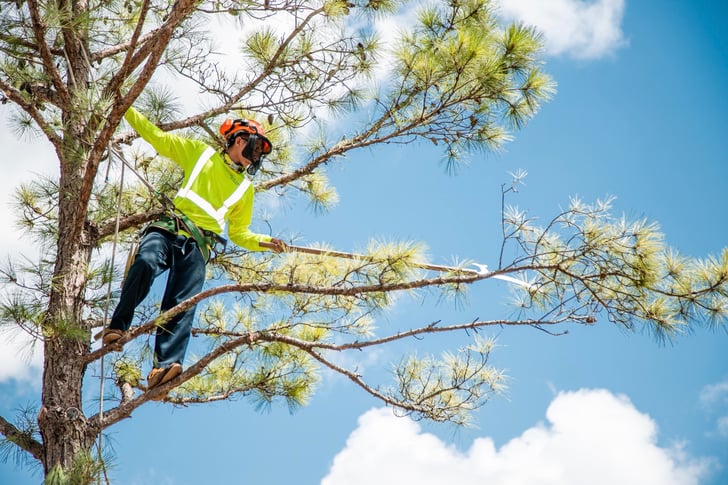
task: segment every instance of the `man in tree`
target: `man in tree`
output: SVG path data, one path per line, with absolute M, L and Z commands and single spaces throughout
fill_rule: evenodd
M 233 243 L 252 251 L 267 250 L 259 243 L 268 243 L 276 253 L 285 250 L 285 243 L 279 239 L 251 232 L 248 228 L 252 218 L 254 191 L 250 179 L 261 166 L 263 157 L 271 152 L 272 146 L 261 125 L 254 120 L 226 119 L 219 129 L 226 142 L 226 149 L 218 153 L 202 141 L 185 138 L 165 132 L 152 123 L 133 107 L 124 115 L 127 121 L 159 154 L 176 162 L 184 171 L 183 185 L 174 198 L 174 208 L 146 229 L 137 254 L 124 282 L 119 302 L 108 326 L 102 333 L 103 346 L 113 346 L 130 327 L 135 309 L 147 295 L 154 279 L 168 269 L 169 275 L 161 306 L 162 311 L 170 309 L 201 291 L 205 280 L 205 267 L 212 249 L 229 223 L 228 234 Z M 170 381 L 182 372 L 182 363 L 189 341 L 195 310 L 194 306 L 157 327 L 153 368 L 147 378 L 147 384 L 150 389 Z

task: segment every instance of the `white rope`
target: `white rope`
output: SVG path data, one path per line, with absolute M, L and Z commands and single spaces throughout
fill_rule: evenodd
M 114 236 L 112 246 L 109 280 L 108 282 L 103 322 L 105 329 L 107 326 L 108 314 L 110 306 L 112 278 L 113 271 L 115 264 L 115 259 L 119 236 L 119 232 L 121 213 L 121 208 L 124 180 L 125 166 L 122 162 L 119 186 L 119 191 L 117 201 L 117 207 Z M 104 388 L 105 374 L 104 355 L 102 355 L 100 361 L 99 411 L 99 420 L 103 422 L 104 402 Z M 100 430 L 97 444 L 99 459 L 102 464 L 103 471 L 107 484 L 110 483 L 106 472 L 106 468 L 103 464 L 102 451 L 102 440 L 103 432 Z M 112 162 L 112 151 L 109 143 L 108 156 L 108 162 L 110 166 Z

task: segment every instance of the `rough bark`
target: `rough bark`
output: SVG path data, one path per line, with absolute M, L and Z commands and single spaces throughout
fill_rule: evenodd
M 59 236 L 57 244 L 54 279 L 50 296 L 48 316 L 45 325 L 44 368 L 41 411 L 38 420 L 44 446 L 44 465 L 46 474 L 55 466 L 69 467 L 78 452 L 89 449 L 94 440 L 87 430 L 86 419 L 83 413 L 81 389 L 86 368 L 83 357 L 89 352 L 88 333 L 81 322 L 87 269 L 91 253 L 88 236 L 84 229 L 85 209 L 78 201 L 83 174 L 83 162 L 73 161 L 71 156 L 64 156 L 61 166 L 61 176 L 59 210 Z M 70 151 L 76 151 L 77 147 L 71 146 Z
M 63 29 L 68 76 L 65 87 L 71 98 L 64 106 L 62 117 L 64 128 L 64 138 L 56 149 L 60 163 L 58 234 L 55 265 L 46 321 L 44 325 L 44 369 L 41 404 L 38 422 L 44 446 L 43 466 L 47 475 L 55 466 L 68 469 L 79 452 L 90 449 L 95 437 L 89 435 L 82 404 L 82 387 L 86 366 L 82 357 L 90 351 L 88 331 L 82 324 L 82 315 L 87 271 L 92 249 L 86 227 L 88 194 L 83 193 L 83 182 L 88 170 L 87 155 L 91 148 L 84 136 L 88 116 L 76 108 L 79 100 L 74 100 L 74 94 L 81 97 L 89 82 L 89 67 L 85 59 L 89 50 L 86 33 L 70 27 Z M 60 1 L 59 5 L 74 17 L 84 14 L 89 7 L 84 0 Z

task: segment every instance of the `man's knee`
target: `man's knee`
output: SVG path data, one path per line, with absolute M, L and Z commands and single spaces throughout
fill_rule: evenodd
M 139 249 L 134 259 L 133 266 L 137 266 L 140 269 L 146 269 L 155 272 L 163 265 L 164 257 L 164 249 L 165 241 L 162 240 L 162 236 L 155 233 L 153 233 L 146 236 Z
M 158 265 L 159 258 L 154 254 L 139 252 L 135 257 L 133 264 L 134 269 L 139 270 L 152 272 L 153 273 Z

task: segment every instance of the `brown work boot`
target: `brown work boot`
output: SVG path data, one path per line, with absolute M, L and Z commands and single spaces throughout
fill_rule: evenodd
M 120 344 L 115 343 L 123 337 L 125 332 L 121 330 L 117 329 L 105 328 L 104 330 L 95 336 L 96 340 L 101 337 L 103 347 L 109 347 L 114 350 L 120 351 L 124 347 Z
M 181 374 L 182 370 L 182 366 L 178 363 L 174 363 L 165 368 L 153 368 L 147 378 L 147 391 L 164 384 L 170 381 Z M 167 396 L 164 394 L 153 400 L 162 400 Z

